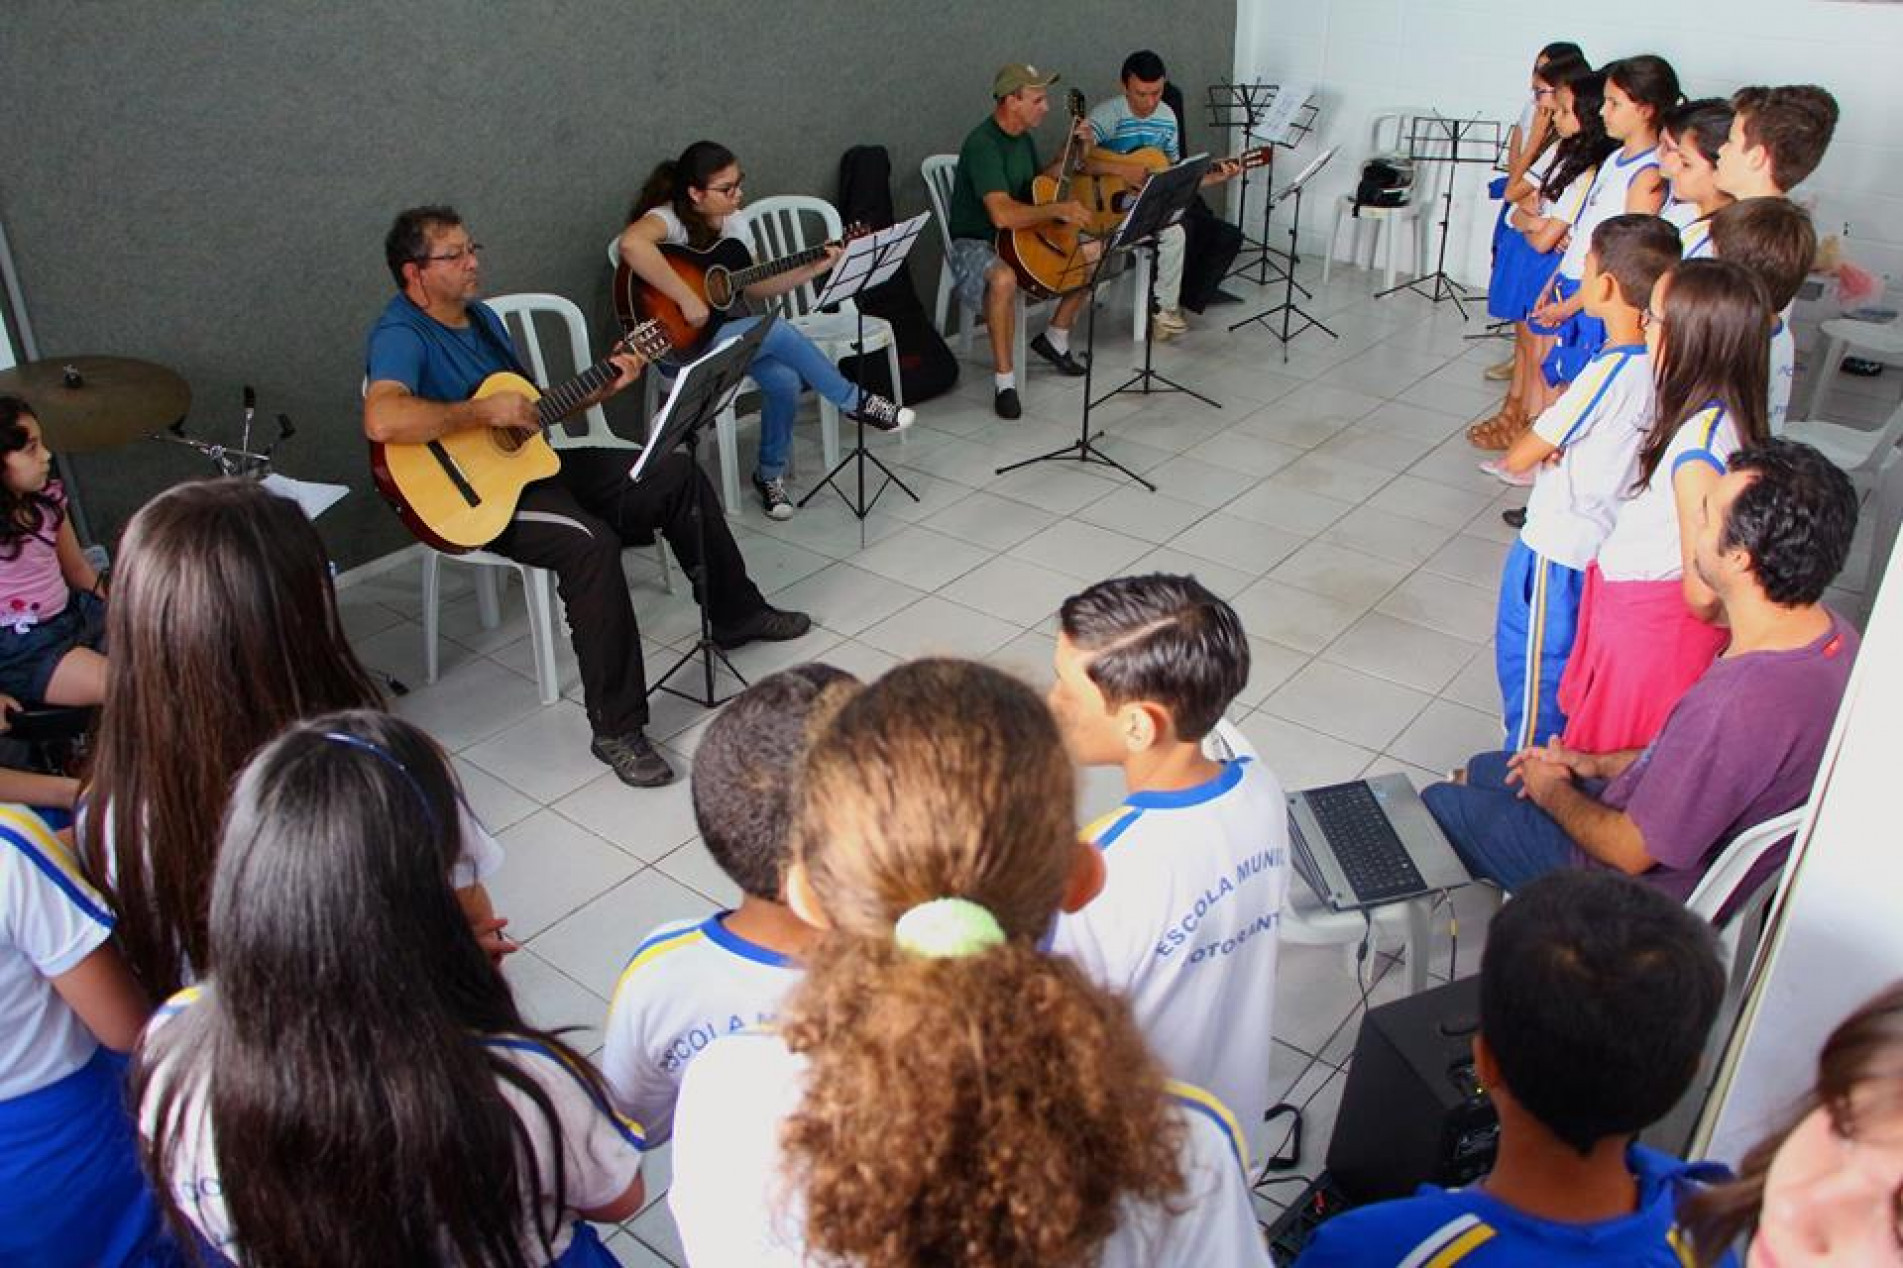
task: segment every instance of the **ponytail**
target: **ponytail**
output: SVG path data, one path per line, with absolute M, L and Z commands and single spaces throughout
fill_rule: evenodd
M 656 207 L 671 203 L 674 199 L 678 165 L 676 160 L 667 158 L 653 168 L 641 187 L 628 213 L 628 223 L 632 224 Z
M 689 145 L 677 158 L 661 162 L 652 170 L 631 207 L 629 218 L 631 224 L 656 207 L 669 205 L 688 232 L 690 244 L 702 248 L 717 238 L 717 232 L 694 206 L 689 191 L 697 188 L 704 189 L 717 173 L 737 163 L 737 157 L 723 145 L 709 140 L 700 140 Z

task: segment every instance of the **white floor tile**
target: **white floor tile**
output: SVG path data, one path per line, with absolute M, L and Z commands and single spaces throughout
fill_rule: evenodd
M 826 628 L 851 637 L 923 597 L 923 592 L 850 563 L 842 562 L 833 564 L 768 597 L 776 607 L 807 612 Z
M 1296 552 L 1270 572 L 1272 579 L 1345 603 L 1365 608 L 1376 603 L 1408 575 L 1409 569 L 1390 560 L 1323 541 L 1313 541 Z
M 1306 539 L 1301 535 L 1246 519 L 1217 512 L 1208 515 L 1168 543 L 1173 549 L 1218 563 L 1242 573 L 1258 576 L 1270 570 L 1303 546 Z
M 1275 773 L 1287 792 L 1353 780 L 1376 755 L 1372 750 L 1343 741 L 1258 709 L 1241 720 L 1239 726 L 1257 750 L 1264 764 Z
M 1394 472 L 1337 456 L 1312 451 L 1278 473 L 1283 483 L 1294 485 L 1316 494 L 1351 503 L 1357 503 L 1369 497 L 1394 478 Z
M 1078 511 L 1073 518 L 1155 544 L 1165 543 L 1208 514 L 1208 508 L 1161 493 L 1153 493 L 1133 484 L 1116 490 Z
M 1447 528 L 1374 508 L 1368 503 L 1338 521 L 1321 536 L 1324 541 L 1358 550 L 1411 567 L 1420 566 L 1452 533 Z
M 1188 450 L 1185 457 L 1256 477 L 1265 477 L 1287 466 L 1301 456 L 1305 449 L 1232 428 Z
M 477 818 L 492 834 L 502 831 L 541 809 L 541 803 L 512 787 L 464 759 L 457 757 L 450 759 L 466 802 Z
M 426 730 L 446 749 L 454 753 L 542 709 L 537 688 L 532 681 L 487 658 L 479 658 L 444 674 L 437 684 L 410 683 L 411 693 L 393 698 L 391 705 L 396 713 Z
M 708 897 L 687 887 L 652 867 L 626 880 L 545 930 L 533 940 L 530 949 L 602 1000 L 611 1000 L 619 975 L 637 946 L 658 926 L 668 921 L 701 919 L 715 910 Z
M 676 770 L 676 782 L 659 788 L 636 788 L 626 785 L 610 770 L 553 802 L 551 809 L 643 862 L 655 861 L 697 833 L 690 791 L 691 760 L 670 747 L 662 746 L 662 754 Z
M 659 870 L 674 881 L 727 910 L 738 908 L 745 895 L 738 885 L 728 877 L 713 858 L 702 839 L 697 837 L 673 850 L 656 865 Z
M 1425 692 L 1442 691 L 1478 649 L 1473 643 L 1375 611 L 1366 614 L 1322 653 L 1324 660 Z
M 1055 521 L 1056 515 L 1024 503 L 978 490 L 922 520 L 924 526 L 989 550 L 1000 551 L 1008 549 Z
M 1503 741 L 1503 727 L 1497 716 L 1446 700 L 1433 700 L 1400 736 L 1387 745 L 1388 752 L 1404 761 L 1429 770 L 1441 772 L 1464 766 L 1473 754 L 1499 748 Z
M 1090 583 L 1120 574 L 1126 567 L 1151 549 L 1152 544 L 1142 539 L 1074 519 L 1067 519 L 1044 529 L 1011 548 L 1008 555 Z
M 1492 639 L 1497 592 L 1426 573 L 1416 573 L 1402 582 L 1377 605 L 1377 611 L 1477 642 Z
M 509 919 L 508 933 L 519 940 L 531 940 L 549 926 L 591 901 L 595 896 L 632 875 L 641 865 L 627 854 L 553 812 L 543 810 L 497 835 L 505 851 L 505 864 L 486 882 L 497 913 Z
M 1085 583 L 1078 578 L 1010 555 L 996 557 L 941 589 L 939 595 L 971 609 L 1000 618 L 1021 629 L 1041 625 L 1054 616 L 1064 599 L 1084 588 Z
M 1285 477 L 1266 480 L 1223 507 L 1224 513 L 1306 536 L 1322 532 L 1354 509 L 1354 502 L 1316 494 Z
M 1007 473 L 987 477 L 986 491 L 1024 502 L 1057 515 L 1068 515 L 1099 499 L 1112 489 L 1128 481 L 1126 477 L 1110 468 L 1066 459 L 1029 465 Z
M 1159 491 L 1173 497 L 1210 508 L 1220 507 L 1253 486 L 1255 478 L 1241 472 L 1220 467 L 1188 457 L 1179 457 L 1147 473 L 1149 479 L 1158 486 Z
M 526 1020 L 540 1029 L 551 1030 L 580 1027 L 582 1031 L 567 1035 L 568 1042 L 586 1054 L 598 1049 L 602 1042 L 601 1028 L 608 1005 L 605 998 L 581 985 L 526 946 L 503 959 L 503 973 Z
M 853 556 L 852 562 L 855 566 L 917 589 L 934 590 L 990 558 L 990 553 L 981 548 L 914 524 Z
M 470 762 L 546 805 L 598 776 L 604 765 L 588 751 L 594 735 L 584 712 L 580 705 L 564 700 L 535 712 L 511 727 L 469 747 L 463 754 Z
M 1374 751 L 1382 751 L 1408 726 L 1432 698 L 1424 693 L 1326 661 L 1316 661 L 1303 668 L 1264 702 L 1262 709 L 1274 715 Z
M 1265 577 L 1229 599 L 1248 633 L 1301 651 L 1319 652 L 1358 619 L 1365 610 L 1363 606 L 1332 599 Z
M 1498 586 L 1509 547 L 1500 543 L 1462 534 L 1453 537 L 1423 565 L 1423 571 L 1455 579 L 1477 587 Z
M 1412 475 L 1402 475 L 1371 497 L 1366 507 L 1453 530 L 1463 527 L 1492 503 L 1487 492 L 1459 489 Z
M 863 632 L 858 640 L 902 658 L 929 656 L 983 657 L 1021 633 L 1022 627 L 933 595 Z

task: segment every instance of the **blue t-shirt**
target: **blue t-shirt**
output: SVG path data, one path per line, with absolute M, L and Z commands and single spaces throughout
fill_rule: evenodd
M 436 321 L 400 292 L 394 295 L 369 334 L 366 352 L 366 374 L 370 383 L 387 380 L 399 383 L 420 399 L 451 403 L 466 400 L 484 379 L 495 372 L 521 370 L 514 346 L 500 318 L 483 303 L 469 304 L 470 324 L 458 329 Z
M 1729 1174 L 1717 1163 L 1688 1164 L 1635 1143 L 1627 1152 L 1627 1163 L 1639 1186 L 1638 1209 L 1633 1214 L 1595 1223 L 1566 1224 L 1533 1217 L 1507 1206 L 1477 1187 L 1451 1191 L 1425 1184 L 1414 1197 L 1375 1204 L 1344 1213 L 1318 1228 L 1295 1268 L 1318 1268 L 1433 1263 L 1443 1268 L 1502 1268 L 1509 1265 L 1539 1265 L 1543 1268 L 1597 1268 L 1604 1265 L 1656 1265 L 1660 1268 L 1683 1268 L 1695 1261 L 1676 1223 L 1676 1203 L 1701 1184 L 1726 1179 Z M 1728 1253 L 1718 1262 L 1735 1268 L 1736 1258 Z

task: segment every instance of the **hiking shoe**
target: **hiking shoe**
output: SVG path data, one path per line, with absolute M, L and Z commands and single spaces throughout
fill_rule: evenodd
M 1069 351 L 1059 353 L 1043 332 L 1030 342 L 1030 350 L 1043 358 L 1065 375 L 1074 377 L 1086 375 L 1087 371 L 1085 360 Z
M 811 629 L 811 618 L 805 613 L 785 611 L 764 605 L 753 614 L 731 625 L 713 627 L 714 643 L 723 650 L 732 650 L 756 641 L 787 641 L 801 637 Z
M 786 489 L 784 477 L 764 479 L 756 473 L 752 478 L 754 486 L 761 499 L 765 514 L 776 521 L 790 519 L 797 509 Z
M 638 787 L 658 787 L 673 782 L 676 773 L 644 733 L 639 729 L 620 736 L 596 736 L 591 744 L 590 753 L 608 766 L 623 783 Z
M 848 415 L 882 432 L 901 431 L 911 426 L 917 420 L 915 411 L 876 394 L 863 393 L 858 409 Z
M 1159 336 L 1166 339 L 1185 333 L 1190 328 L 1178 310 L 1161 309 L 1153 317 Z
M 1017 390 L 1013 387 L 998 390 L 994 397 L 994 411 L 1002 419 L 1015 421 L 1021 417 L 1022 409 Z

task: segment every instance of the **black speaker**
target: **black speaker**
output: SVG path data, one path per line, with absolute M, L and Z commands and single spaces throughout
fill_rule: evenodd
M 1497 1149 L 1498 1117 L 1475 1076 L 1470 1044 L 1479 1024 L 1478 977 L 1471 977 L 1367 1011 L 1363 1018 L 1327 1158 L 1327 1167 L 1344 1193 L 1357 1204 L 1408 1196 L 1423 1182 L 1454 1188 L 1486 1174 Z

